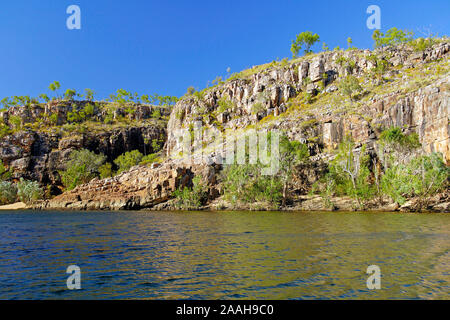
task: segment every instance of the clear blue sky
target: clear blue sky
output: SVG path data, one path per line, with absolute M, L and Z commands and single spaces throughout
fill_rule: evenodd
M 158 1 L 148 0 L 15 0 L 2 2 L 0 9 L 0 36 L 2 43 L 0 54 L 0 99 L 6 96 L 21 95 L 36 96 L 41 93 L 49 93 L 47 85 L 55 80 L 61 81 L 62 88 L 73 88 L 81 92 L 86 87 L 96 90 L 98 98 L 103 98 L 121 88 L 142 94 L 183 95 L 189 85 L 201 89 L 218 75 L 225 75 L 228 67 L 234 72 L 279 58 L 290 57 L 290 44 L 295 35 L 306 30 L 318 33 L 331 49 L 337 46 L 346 47 L 346 39 L 352 36 L 354 45 L 361 48 L 372 48 L 371 31 L 366 28 L 366 8 L 372 4 L 380 5 L 382 17 L 382 32 L 394 26 L 415 31 L 426 26 L 439 35 L 448 35 L 450 28 L 450 0 L 368 1 L 362 0 L 318 1 L 286 0 L 229 0 L 225 1 L 199 0 Z M 72 4 L 80 6 L 82 14 L 82 30 L 68 30 L 66 26 L 66 8 Z

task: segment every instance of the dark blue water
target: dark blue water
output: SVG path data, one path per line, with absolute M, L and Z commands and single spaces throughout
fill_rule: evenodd
M 2 212 L 0 216 L 0 299 L 298 299 L 446 299 L 450 298 L 450 215 L 441 214 L 287 213 L 274 212 L 268 213 L 243 212 L 229 213 L 155 213 L 151 212 L 81 213 L 41 212 Z M 77 264 L 81 269 L 81 290 L 71 291 L 66 288 L 66 267 Z M 382 289 L 368 291 L 366 269 L 370 265 L 379 265 L 382 275 Z

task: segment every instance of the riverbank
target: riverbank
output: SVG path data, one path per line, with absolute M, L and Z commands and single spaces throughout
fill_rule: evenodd
M 443 193 L 425 198 L 420 197 L 408 199 L 404 204 L 400 205 L 394 202 L 387 197 L 384 197 L 360 203 L 356 199 L 349 197 L 336 197 L 324 198 L 319 195 L 307 195 L 299 196 L 291 200 L 284 207 L 276 206 L 266 202 L 244 203 L 232 203 L 225 200 L 223 196 L 219 197 L 205 205 L 198 207 L 189 208 L 189 210 L 196 211 L 285 211 L 323 212 L 325 211 L 346 212 L 417 212 L 440 213 L 450 213 L 450 197 L 448 193 Z M 80 211 L 95 211 L 99 210 L 124 211 L 131 210 L 136 211 L 140 210 L 163 211 L 167 212 L 176 211 L 180 209 L 177 205 L 177 199 L 173 198 L 157 204 L 141 205 L 136 200 L 131 198 L 121 202 L 110 202 L 105 198 L 100 201 L 84 200 L 80 198 L 74 201 L 67 201 L 67 199 L 44 201 L 36 203 L 27 208 L 38 210 L 57 210 Z

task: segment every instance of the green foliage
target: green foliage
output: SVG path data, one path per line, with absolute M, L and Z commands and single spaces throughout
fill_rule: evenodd
M 22 118 L 21 118 L 18 116 L 10 116 L 9 119 L 9 123 L 13 126 L 15 130 L 21 130 L 23 126 Z
M 69 101 L 73 100 L 76 95 L 76 91 L 73 89 L 67 89 L 64 95 L 64 98 L 67 100 L 71 100 Z
M 394 45 L 411 41 L 414 34 L 405 30 L 400 30 L 395 27 L 390 29 L 384 34 L 379 30 L 375 30 L 372 37 L 375 43 L 375 48 L 382 48 L 382 47 Z
M 287 136 L 283 135 L 280 139 L 279 149 L 280 151 L 280 171 L 278 175 L 278 178 L 283 187 L 282 196 L 283 201 L 283 205 L 285 205 L 288 195 L 288 186 L 292 179 L 293 175 L 294 166 L 299 163 L 308 160 L 310 156 L 308 146 L 298 141 L 290 141 Z
M 358 152 L 355 152 L 355 144 L 348 138 L 339 145 L 339 146 L 336 158 L 330 163 L 329 172 L 326 177 L 326 179 L 329 184 L 331 180 L 335 189 L 334 193 L 338 195 L 346 195 L 356 199 L 361 206 L 361 200 L 369 199 L 374 195 L 376 190 L 370 182 L 370 171 L 368 167 L 370 158 L 366 152 L 364 145 Z
M 16 201 L 17 197 L 17 189 L 16 185 L 10 182 L 4 181 L 0 181 L 0 205 L 4 205 L 13 203 Z
M 316 43 L 320 41 L 320 36 L 309 31 L 308 31 L 298 34 L 295 41 L 292 41 L 291 51 L 292 51 L 294 57 L 296 57 L 301 49 L 304 48 L 305 55 L 306 54 L 311 53 L 311 47 Z
M 348 49 L 351 49 L 352 47 L 352 45 L 353 41 L 351 37 L 350 37 L 347 39 Z
M 415 196 L 420 196 L 422 197 L 434 194 L 447 189 L 449 185 L 450 169 L 443 163 L 441 154 L 433 153 L 434 154 L 420 156 L 411 160 L 408 164 L 403 164 L 396 162 L 392 163 L 383 176 L 381 180 L 381 184 L 383 192 L 388 195 L 396 202 L 401 205 L 405 203 L 407 198 Z
M 362 90 L 362 88 L 359 83 L 359 80 L 354 76 L 350 75 L 346 77 L 338 84 L 339 88 L 344 95 L 347 95 L 353 102 L 353 94 Z
M 410 41 L 409 44 L 413 49 L 414 51 L 418 52 L 422 52 L 436 44 L 436 40 L 431 37 L 429 38 L 421 38 L 415 39 Z
M 187 88 L 187 95 L 193 95 L 196 91 L 194 87 L 192 86 L 191 86 Z
M 39 96 L 44 102 L 48 103 L 50 100 L 50 98 L 45 94 L 40 94 Z
M 78 111 L 75 104 L 74 106 L 73 104 L 72 111 L 73 112 L 68 112 L 67 115 L 67 121 L 70 123 L 80 123 L 85 121 L 86 119 L 86 114 L 84 110 Z
M 160 162 L 160 160 L 158 156 L 158 154 L 154 153 L 155 154 L 150 154 L 146 156 L 144 156 L 139 164 L 141 165 L 145 165 L 150 164 L 157 162 Z
M 93 104 L 89 103 L 85 105 L 84 109 L 84 113 L 86 117 L 90 117 L 94 114 L 95 108 L 95 106 Z
M 49 121 L 50 119 L 51 124 L 56 125 L 58 121 L 58 114 L 56 113 L 51 114 L 49 117 Z
M 0 120 L 0 138 L 2 138 L 11 134 L 12 132 L 12 131 L 9 126 L 4 123 L 3 120 Z
M 13 171 L 12 173 L 12 169 L 8 170 L 6 168 L 1 160 L 0 161 L 0 181 L 7 180 L 11 178 Z
M 17 195 L 20 201 L 29 204 L 35 201 L 42 199 L 44 195 L 43 189 L 40 186 L 38 182 L 25 180 L 22 177 L 19 182 L 17 184 Z
M 118 157 L 114 162 L 119 168 L 118 173 L 124 172 L 137 165 L 143 160 L 143 155 L 137 150 L 132 150 L 134 151 L 127 152 Z
M 375 66 L 371 71 L 372 76 L 377 79 L 380 84 L 383 80 L 383 76 L 387 71 L 389 68 L 389 64 L 386 60 L 377 58 L 377 56 L 375 55 L 370 55 L 368 59 L 368 60 L 372 62 Z
M 49 89 L 54 92 L 57 93 L 61 86 L 59 82 L 57 81 L 55 81 L 49 85 Z M 58 98 L 58 95 L 57 96 Z
M 95 100 L 94 99 L 94 91 L 88 88 L 87 88 L 83 91 L 85 91 L 85 96 L 86 100 L 91 101 Z
M 230 109 L 233 109 L 234 107 L 233 102 L 225 96 L 222 96 L 217 102 L 219 106 L 216 112 L 219 114 L 224 112 Z
M 98 170 L 100 178 L 103 179 L 111 177 L 115 174 L 114 173 L 112 169 L 112 164 L 108 162 L 107 162 L 100 166 Z
M 152 142 L 152 149 L 154 153 L 155 153 L 159 152 L 162 148 L 163 143 L 164 145 L 164 141 L 163 139 L 159 140 L 155 139 Z
M 264 111 L 266 109 L 262 102 L 257 102 L 252 106 L 251 110 L 252 114 L 258 114 L 260 112 Z
M 152 113 L 151 117 L 155 119 L 160 119 L 161 117 L 161 113 L 159 109 L 155 108 L 153 112 Z
M 396 147 L 404 147 L 411 150 L 417 148 L 421 146 L 418 135 L 415 132 L 408 135 L 403 134 L 402 129 L 395 127 L 386 130 L 381 133 L 380 137 L 380 141 L 383 143 L 392 144 Z
M 183 188 L 178 188 L 173 194 L 177 200 L 176 205 L 177 209 L 188 210 L 198 209 L 204 202 L 207 198 L 207 194 L 208 188 L 202 183 L 202 179 L 200 176 L 196 176 L 192 181 L 192 188 L 185 187 Z
M 105 163 L 106 157 L 102 154 L 99 155 L 85 149 L 80 150 L 76 150 L 71 153 L 70 158 L 66 165 L 67 169 L 59 172 L 61 176 L 62 181 L 67 190 L 72 190 L 78 185 L 87 183 L 94 178 L 98 176 L 100 166 Z
M 292 179 L 294 166 L 302 161 L 306 161 L 309 157 L 309 151 L 307 146 L 297 141 L 290 141 L 286 136 L 282 135 L 279 141 L 279 153 L 280 157 L 279 172 L 275 175 L 263 175 L 262 170 L 264 166 L 259 162 L 250 165 L 247 160 L 245 164 L 237 164 L 225 165 L 222 176 L 225 198 L 233 203 L 242 203 L 251 204 L 255 202 L 266 202 L 277 208 L 281 204 L 285 204 L 288 194 L 288 186 Z M 272 135 L 269 133 L 267 150 L 271 150 Z M 248 153 L 246 158 L 249 158 Z
M 223 172 L 223 180 L 224 194 L 225 198 L 233 203 L 241 202 L 250 204 L 251 203 L 262 201 L 278 205 L 282 199 L 282 184 L 278 177 L 261 175 L 261 165 L 246 164 L 236 164 L 226 165 Z

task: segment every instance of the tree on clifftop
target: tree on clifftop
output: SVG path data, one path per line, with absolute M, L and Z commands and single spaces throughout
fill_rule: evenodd
M 305 55 L 312 52 L 310 49 L 314 44 L 320 41 L 320 36 L 309 31 L 308 31 L 298 34 L 295 41 L 292 41 L 291 51 L 292 51 L 294 57 L 297 57 L 298 54 L 301 49 L 304 48 Z
M 49 89 L 57 94 L 57 98 L 58 96 L 58 94 L 57 93 L 60 88 L 60 83 L 57 81 L 55 81 L 49 85 Z

